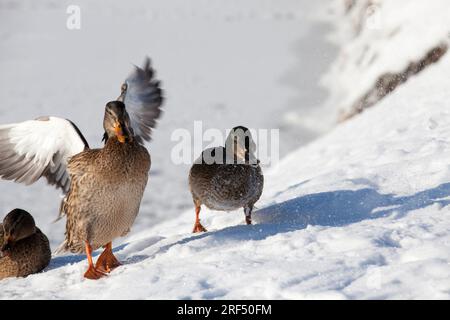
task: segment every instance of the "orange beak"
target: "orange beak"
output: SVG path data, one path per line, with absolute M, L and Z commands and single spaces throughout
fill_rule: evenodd
M 118 122 L 117 121 L 114 127 L 114 130 L 119 142 L 124 143 L 126 140 L 125 136 L 124 136 L 122 127 L 120 123 Z

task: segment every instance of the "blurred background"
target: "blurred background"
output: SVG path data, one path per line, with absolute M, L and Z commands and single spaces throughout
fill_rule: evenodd
M 165 91 L 164 113 L 148 147 L 152 157 L 152 169 L 141 209 L 134 228 L 139 231 L 179 214 L 192 206 L 187 180 L 189 166 L 176 166 L 170 161 L 171 133 L 178 128 L 193 130 L 194 120 L 203 120 L 203 127 L 225 129 L 241 124 L 251 128 L 280 128 L 280 156 L 284 155 L 328 132 L 337 124 L 348 119 L 369 108 L 409 79 L 436 62 L 448 51 L 450 13 L 448 1 L 322 0 L 230 0 L 110 1 L 0 0 L 0 123 L 18 122 L 44 115 L 53 115 L 70 119 L 78 125 L 92 147 L 101 146 L 103 112 L 105 103 L 118 97 L 122 82 L 132 69 L 133 64 L 140 65 L 148 54 Z M 60 192 L 42 182 L 27 187 L 0 180 L 0 208 L 1 216 L 16 206 L 28 210 L 36 217 L 39 226 L 48 234 L 54 247 L 63 239 L 64 221 L 52 224 L 58 213 Z M 69 29 L 67 8 L 74 5 L 80 9 L 80 29 Z

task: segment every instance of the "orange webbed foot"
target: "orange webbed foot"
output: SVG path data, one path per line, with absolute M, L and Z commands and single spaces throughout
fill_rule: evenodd
M 194 225 L 193 232 L 193 233 L 206 232 L 207 232 L 207 229 L 206 229 L 202 226 L 200 222 L 198 222 Z
M 85 272 L 84 277 L 91 280 L 97 280 L 107 275 L 104 273 L 92 266 L 89 266 L 88 270 Z
M 87 240 L 85 243 L 85 248 L 89 266 L 87 271 L 85 272 L 84 277 L 88 279 L 94 280 L 98 280 L 102 277 L 106 276 L 106 274 L 95 268 L 93 264 L 92 254 L 93 250 L 91 246 Z
M 193 233 L 206 232 L 207 230 L 201 225 L 199 217 L 201 206 L 200 202 L 197 200 L 198 201 L 194 201 L 195 205 L 195 209 L 196 217 L 194 226 L 193 231 Z
M 113 270 L 121 265 L 121 264 L 118 260 L 114 255 L 112 251 L 112 245 L 113 244 L 109 243 L 105 246 L 105 249 L 99 257 L 96 263 L 95 268 L 101 272 L 105 273 L 109 273 Z

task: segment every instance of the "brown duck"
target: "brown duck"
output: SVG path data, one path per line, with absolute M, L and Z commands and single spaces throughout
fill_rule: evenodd
M 259 163 L 255 156 L 256 146 L 252 138 L 250 131 L 244 127 L 240 126 L 232 129 L 226 141 L 225 147 L 210 148 L 203 151 L 201 156 L 196 160 L 189 173 L 189 185 L 195 207 L 196 218 L 193 230 L 194 233 L 207 231 L 200 223 L 199 215 L 202 204 L 213 210 L 226 211 L 235 210 L 243 206 L 247 225 L 252 223 L 251 216 L 254 205 L 260 197 L 263 189 L 264 179 Z
M 122 93 L 117 100 L 106 104 L 103 124 L 105 132 L 103 138 L 106 144 L 100 149 L 90 149 L 85 139 L 77 127 L 69 120 L 53 117 L 45 117 L 16 124 L 0 126 L 0 178 L 30 184 L 44 176 L 49 182 L 62 188 L 66 194 L 61 204 L 60 216 L 67 215 L 65 240 L 56 252 L 69 251 L 75 253 L 86 253 L 89 265 L 84 277 L 96 280 L 121 264 L 112 253 L 112 242 L 115 238 L 126 235 L 129 231 L 138 213 L 144 190 L 146 186 L 151 163 L 149 154 L 143 144 L 144 140 L 150 140 L 151 131 L 161 112 L 160 108 L 163 100 L 159 82 L 154 80 L 149 58 L 143 68 L 136 68 L 122 86 Z M 91 252 L 103 246 L 104 250 L 94 266 Z
M 10 277 L 24 277 L 41 271 L 50 264 L 51 254 L 48 238 L 36 226 L 33 217 L 27 212 L 21 209 L 14 209 L 5 217 L 2 224 L 0 224 L 0 280 Z

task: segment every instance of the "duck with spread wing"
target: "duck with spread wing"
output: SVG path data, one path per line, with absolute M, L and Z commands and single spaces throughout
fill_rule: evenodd
M 121 264 L 112 253 L 112 242 L 115 238 L 126 235 L 129 231 L 138 213 L 143 193 L 147 183 L 151 160 L 143 141 L 150 141 L 152 131 L 160 114 L 163 100 L 160 82 L 154 79 L 154 72 L 147 57 L 143 68 L 136 67 L 134 71 L 125 81 L 119 98 L 106 104 L 103 123 L 105 145 L 99 149 L 90 149 L 86 140 L 74 123 L 69 120 L 55 117 L 42 117 L 37 119 L 14 124 L 0 125 L 0 178 L 27 184 L 33 183 L 42 177 L 63 190 L 65 196 L 61 204 L 60 216 L 67 215 L 65 239 L 57 251 L 69 251 L 73 253 L 86 253 L 89 266 L 84 276 L 89 279 L 99 279 Z M 101 247 L 105 248 L 94 266 L 92 252 Z

